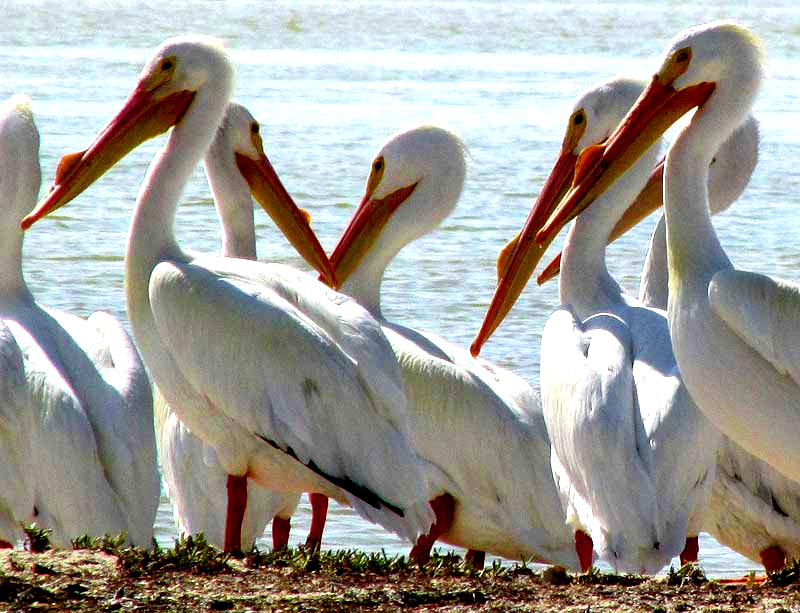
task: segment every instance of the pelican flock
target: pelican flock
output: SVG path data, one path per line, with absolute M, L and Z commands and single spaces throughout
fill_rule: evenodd
M 226 549 L 233 550 L 241 543 L 241 521 L 246 508 L 247 481 L 251 478 L 265 487 L 290 492 L 318 492 L 353 506 L 360 514 L 411 540 L 428 531 L 433 518 L 422 461 L 411 444 L 408 412 L 396 361 L 376 322 L 351 301 L 347 301 L 307 275 L 289 267 L 234 258 L 196 256 L 180 249 L 172 232 L 181 190 L 213 139 L 233 90 L 233 68 L 220 42 L 209 37 L 187 36 L 169 39 L 154 50 L 128 100 L 86 151 L 67 157 L 60 163 L 55 185 L 21 224 L 25 227 L 71 200 L 137 144 L 173 127 L 168 139 L 150 166 L 137 198 L 126 250 L 126 293 L 129 319 L 144 360 L 166 402 L 191 432 L 211 446 L 227 475 Z M 270 203 L 270 214 L 301 254 L 332 282 L 334 278 L 329 262 L 303 215 L 284 191 L 278 190 Z M 258 162 L 246 156 L 238 162 L 250 172 Z M 271 190 L 280 182 L 272 172 Z
M 764 72 L 764 49 L 752 33 L 733 22 L 716 22 L 681 32 L 668 46 L 654 80 L 604 146 L 593 152 L 585 172 L 553 216 L 567 216 L 589 205 L 646 146 L 684 112 L 697 108 L 689 124 L 679 133 L 668 152 L 664 173 L 664 196 L 669 274 L 668 310 L 673 344 L 682 373 L 697 404 L 724 434 L 795 481 L 799 476 L 796 440 L 800 393 L 796 368 L 793 315 L 800 302 L 795 284 L 735 269 L 721 246 L 711 222 L 706 185 L 710 163 L 717 148 L 747 118 Z
M 380 293 L 386 271 L 403 247 L 433 231 L 452 213 L 467 183 L 466 144 L 449 130 L 427 124 L 394 132 L 381 144 L 372 160 L 362 198 L 329 258 L 310 226 L 309 216 L 296 205 L 264 153 L 260 125 L 243 105 L 233 102 L 234 67 L 220 40 L 203 34 L 170 37 L 152 51 L 127 99 L 85 150 L 62 157 L 51 189 L 40 199 L 39 137 L 28 98 L 17 94 L 0 105 L 0 182 L 5 213 L 0 263 L 0 548 L 19 545 L 25 524 L 42 525 L 60 548 L 79 536 L 125 533 L 132 545 L 151 546 L 159 497 L 159 463 L 180 531 L 205 534 L 211 544 L 229 553 L 247 551 L 271 521 L 273 548 L 288 546 L 291 517 L 303 492 L 309 494 L 313 514 L 306 547 L 320 548 L 329 497 L 410 543 L 409 557 L 424 566 L 438 541 L 466 548 L 466 562 L 481 569 L 486 553 L 588 570 L 599 559 L 624 572 L 658 573 L 677 555 L 682 563 L 702 561 L 697 537 L 701 530 L 774 572 L 800 553 L 800 284 L 734 268 L 710 219 L 740 197 L 758 160 L 759 131 L 751 110 L 765 72 L 765 50 L 753 32 L 730 20 L 684 29 L 667 44 L 652 80 L 616 76 L 584 89 L 573 104 L 559 155 L 521 231 L 499 252 L 496 289 L 475 339 L 468 349 L 384 315 Z M 102 311 L 84 319 L 37 303 L 22 274 L 23 231 L 77 197 L 140 144 L 168 132 L 144 175 L 133 209 L 124 256 L 127 324 Z M 570 223 L 560 255 L 538 276 L 541 283 L 559 273 L 559 307 L 549 316 L 541 334 L 539 387 L 477 355 L 508 314 L 559 231 Z M 182 191 L 202 161 L 222 228 L 221 255 L 193 253 L 180 247 L 174 231 Z M 606 269 L 606 246 L 663 204 L 664 213 L 652 234 L 636 297 L 628 294 Z M 320 278 L 287 265 L 257 261 L 253 198 Z M 666 146 L 667 129 L 693 111 Z M 514 350 L 524 361 L 534 348 L 518 345 Z
M 645 185 L 661 151 L 657 143 L 606 193 L 591 215 L 578 216 L 565 239 L 559 288 L 562 307 L 549 317 L 542 334 L 541 359 L 541 384 L 544 413 L 552 443 L 552 470 L 561 495 L 567 522 L 573 527 L 582 568 L 588 568 L 593 547 L 612 567 L 629 572 L 656 572 L 680 553 L 683 562 L 697 560 L 697 538 L 713 480 L 719 435 L 695 408 L 681 381 L 671 348 L 666 313 L 645 306 L 624 292 L 605 267 L 605 249 L 616 224 Z M 515 278 L 529 279 L 538 259 L 526 256 L 525 248 L 573 177 L 580 150 L 604 141 L 646 85 L 638 79 L 620 77 L 605 81 L 580 95 L 573 108 L 558 161 L 505 263 L 487 318 L 505 311 L 506 289 L 523 286 Z M 494 329 L 497 323 L 489 321 L 483 329 Z M 486 338 L 479 335 L 476 346 Z
M 680 116 L 697 107 L 695 114 L 670 147 L 664 169 L 664 199 L 669 285 L 668 310 L 673 347 L 682 374 L 698 406 L 725 435 L 756 457 L 784 474 L 789 485 L 798 478 L 796 445 L 792 440 L 798 426 L 793 418 L 800 406 L 792 319 L 800 302 L 797 285 L 734 268 L 721 246 L 712 225 L 707 186 L 710 165 L 719 146 L 746 121 L 764 73 L 764 50 L 753 34 L 736 23 L 723 21 L 695 27 L 678 34 L 664 51 L 661 66 L 650 85 L 603 147 L 592 151 L 584 173 L 552 218 L 562 219 L 586 207 L 623 172 L 625 168 Z M 775 513 L 788 517 L 773 497 Z
M 788 559 L 797 558 L 800 544 L 800 484 L 788 478 L 726 437 L 722 437 L 717 454 L 716 473 L 702 527 L 721 543 L 749 558 L 759 560 L 768 571 L 773 572 L 783 567 Z M 708 188 L 710 212 L 715 215 L 725 211 L 744 191 L 757 162 L 759 137 L 758 121 L 751 115 L 723 144 L 713 158 L 709 169 Z M 668 301 L 668 275 L 665 219 L 663 214 L 654 228 L 640 278 L 639 301 L 644 305 L 666 310 Z M 654 170 L 647 184 L 612 232 L 612 239 L 618 238 L 644 217 L 662 205 L 664 160 Z M 541 284 L 558 273 L 560 258 L 556 257 L 537 278 Z
M 721 543 L 749 558 L 759 560 L 767 571 L 774 572 L 781 569 L 789 559 L 797 559 L 800 551 L 800 484 L 787 478 L 770 465 L 749 453 L 728 438 L 723 436 L 718 451 L 715 477 L 702 527 Z M 709 209 L 712 215 L 724 212 L 743 192 L 757 163 L 759 135 L 758 121 L 752 115 L 732 133 L 712 158 L 708 180 Z M 662 214 L 652 234 L 640 281 L 639 300 L 646 305 L 666 310 L 668 303 L 668 279 L 666 221 Z M 658 166 L 643 192 L 641 200 L 631 207 L 642 210 L 633 214 L 635 218 L 661 204 L 663 189 L 663 163 Z

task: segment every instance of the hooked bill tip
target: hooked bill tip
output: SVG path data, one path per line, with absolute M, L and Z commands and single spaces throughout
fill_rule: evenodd
M 470 352 L 473 358 L 478 358 L 479 354 L 482 347 L 482 343 L 477 339 L 475 339 L 470 346 Z

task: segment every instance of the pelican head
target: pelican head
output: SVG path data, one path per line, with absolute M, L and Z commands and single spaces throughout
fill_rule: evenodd
M 234 83 L 233 67 L 220 41 L 209 36 L 187 35 L 168 39 L 156 48 L 140 73 L 137 84 L 119 112 L 112 118 L 86 150 L 65 156 L 59 164 L 54 186 L 21 223 L 23 229 L 76 197 L 128 153 L 142 143 L 174 127 L 172 135 L 197 150 L 207 151 L 215 133 L 179 129 L 190 113 L 203 123 L 217 126 L 222 120 Z M 264 155 L 259 134 L 253 135 L 248 125 L 249 143 L 242 152 L 237 151 L 237 164 L 259 200 L 305 259 L 310 262 L 328 279 L 333 280 L 332 270 L 322 248 L 304 216 L 299 212 Z M 264 195 L 269 189 L 273 192 L 271 196 Z
M 15 94 L 0 104 L 0 175 L 3 188 L 3 196 L 6 215 L 16 224 L 25 214 L 38 195 L 41 179 L 39 160 L 40 139 L 31 108 L 30 98 L 23 94 Z
M 309 224 L 310 216 L 296 205 L 282 183 L 264 151 L 260 124 L 244 106 L 232 101 L 227 108 L 204 160 L 207 177 L 215 194 L 217 207 L 224 230 L 240 236 L 252 236 L 252 215 L 250 196 L 254 197 L 292 244 L 310 265 L 321 272 L 327 283 L 335 285 L 335 277 L 330 263 Z
M 587 158 L 579 158 L 579 152 L 606 140 L 645 87 L 646 82 L 632 77 L 617 76 L 589 87 L 577 96 L 570 115 L 559 155 L 520 233 L 502 250 L 498 260 L 498 284 L 480 330 L 471 347 L 472 355 L 477 355 L 483 345 L 513 306 L 557 231 L 545 243 L 537 244 L 534 240 L 537 231 L 548 218 L 559 201 L 567 192 L 578 174 L 582 174 L 582 163 Z M 629 201 L 633 198 L 627 193 L 631 188 L 640 189 L 641 185 L 634 182 L 620 185 L 618 190 L 625 193 L 609 194 L 609 200 Z M 658 150 L 654 145 L 648 158 L 656 156 Z
M 751 114 L 746 121 L 725 141 L 711 161 L 708 180 L 709 209 L 712 215 L 721 213 L 740 197 L 749 182 L 758 160 L 759 142 L 759 121 Z M 611 234 L 610 243 L 626 233 L 663 204 L 663 176 L 665 158 L 655 167 L 646 185 L 618 222 Z M 560 251 L 537 277 L 537 283 L 542 284 L 554 278 L 560 273 Z
M 703 143 L 703 151 L 709 164 L 715 153 L 732 132 L 745 121 L 758 91 L 765 69 L 765 54 L 762 45 L 750 31 L 732 21 L 718 21 L 685 30 L 672 39 L 664 51 L 660 67 L 645 90 L 613 133 L 603 145 L 584 150 L 580 155 L 586 159 L 579 163 L 584 169 L 569 192 L 536 236 L 536 241 L 543 245 L 562 226 L 577 215 L 610 186 L 676 121 L 691 110 L 697 109 L 689 125 L 697 131 L 697 140 Z
M 114 116 L 86 150 L 64 156 L 58 166 L 55 184 L 34 210 L 21 222 L 24 230 L 36 221 L 72 200 L 138 145 L 166 131 L 179 123 L 192 107 L 195 96 L 209 80 L 217 85 L 217 95 L 226 101 L 233 87 L 233 69 L 219 40 L 204 36 L 181 36 L 166 40 L 156 48 L 142 70 L 135 88 L 123 105 L 122 109 Z M 224 103 L 218 103 L 215 108 L 204 105 L 203 112 L 216 113 L 214 121 L 218 122 L 225 108 Z M 209 79 L 212 71 L 219 78 Z
M 423 126 L 393 134 L 380 147 L 373 160 L 362 200 L 330 257 L 339 280 L 344 283 L 362 262 L 369 262 L 369 267 L 380 275 L 391 260 L 405 245 L 436 228 L 453 211 L 462 190 L 466 172 L 465 147 L 459 138 L 447 130 L 432 126 Z
M 203 162 L 204 170 L 215 200 L 215 205 L 223 233 L 223 254 L 256 259 L 256 251 L 252 197 L 251 188 L 237 164 L 237 158 L 242 157 L 245 164 L 250 160 L 256 160 L 260 157 L 259 149 L 263 150 L 260 125 L 244 106 L 235 102 L 230 102 Z

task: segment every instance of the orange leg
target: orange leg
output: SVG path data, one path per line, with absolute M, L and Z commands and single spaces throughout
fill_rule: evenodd
M 432 525 L 429 533 L 419 537 L 416 543 L 412 548 L 409 554 L 409 558 L 417 563 L 421 566 L 425 564 L 429 561 L 431 548 L 435 542 L 445 531 L 451 527 L 454 520 L 455 499 L 449 494 L 443 494 L 430 501 L 431 506 L 435 514 L 436 519 Z
M 698 561 L 699 549 L 699 543 L 697 535 L 690 537 L 686 537 L 685 546 L 680 555 L 681 566 L 690 563 L 695 563 Z
M 465 563 L 469 564 L 477 570 L 481 570 L 484 568 L 485 560 L 485 552 L 473 549 L 469 549 L 465 557 Z
M 786 557 L 785 553 L 781 547 L 777 545 L 774 545 L 761 550 L 759 554 L 762 563 L 767 573 L 777 572 L 782 569 L 786 564 Z
M 324 495 L 317 493 L 309 493 L 309 499 L 312 509 L 312 514 L 311 523 L 308 536 L 306 542 L 306 547 L 312 550 L 319 550 L 321 546 L 322 537 L 326 520 L 328 507 L 328 498 Z
M 272 523 L 272 536 L 273 550 L 276 551 L 288 547 L 288 543 L 291 525 L 290 518 L 282 518 L 278 516 L 274 516 Z
M 586 572 L 592 567 L 593 551 L 593 542 L 590 536 L 582 530 L 576 530 L 574 535 L 576 551 L 578 558 L 581 572 Z
M 227 497 L 228 497 L 225 529 L 224 552 L 234 555 L 241 555 L 241 528 L 247 502 L 247 476 L 228 475 L 227 480 Z
M 759 556 L 767 574 L 753 577 L 749 576 L 743 577 L 739 579 L 719 579 L 718 582 L 725 584 L 748 584 L 752 582 L 757 583 L 762 583 L 766 581 L 768 573 L 776 572 L 782 569 L 785 565 L 786 561 L 786 557 L 785 553 L 779 545 L 774 545 L 763 549 L 759 552 Z

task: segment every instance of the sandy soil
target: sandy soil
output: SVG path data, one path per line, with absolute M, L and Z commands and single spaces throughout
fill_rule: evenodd
M 463 566 L 456 556 L 437 557 L 422 571 L 401 558 L 394 559 L 354 552 L 325 553 L 316 558 L 301 550 L 280 555 L 252 553 L 242 560 L 228 559 L 214 550 L 200 551 L 185 548 L 180 552 L 154 555 L 136 550 L 105 548 L 109 550 L 47 551 L 40 554 L 17 550 L 0 552 L 0 611 L 259 611 L 389 611 L 393 610 L 430 611 L 486 610 L 491 611 L 752 611 L 800 611 L 800 589 L 797 568 L 786 570 L 780 581 L 761 584 L 728 585 L 706 580 L 699 570 L 683 570 L 661 579 L 602 574 L 570 575 L 558 568 L 536 573 L 524 566 L 491 568 L 481 572 Z

